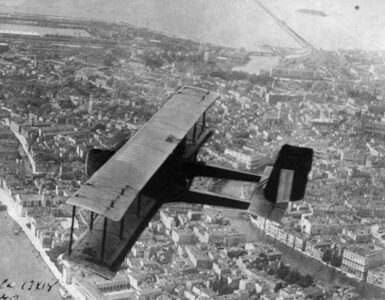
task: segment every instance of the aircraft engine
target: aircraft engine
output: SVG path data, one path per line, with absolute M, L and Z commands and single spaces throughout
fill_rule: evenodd
M 85 165 L 85 171 L 86 175 L 88 178 L 91 176 L 110 159 L 116 151 L 112 150 L 92 149 L 87 153 Z

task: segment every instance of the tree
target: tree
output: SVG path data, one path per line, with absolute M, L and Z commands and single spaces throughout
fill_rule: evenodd
M 247 251 L 243 249 L 235 248 L 231 248 L 228 252 L 228 257 L 231 258 L 235 258 L 233 257 L 237 258 L 246 254 L 247 254 Z
M 241 130 L 241 131 L 234 133 L 234 138 L 241 139 L 248 139 L 250 134 L 248 130 Z
M 268 258 L 266 254 L 265 253 L 261 253 L 257 256 L 259 257 L 254 260 L 258 263 L 262 263 L 264 265 L 268 264 Z
M 215 292 L 218 292 L 220 287 L 220 282 L 218 279 L 214 281 L 212 286 L 212 290 Z
M 255 267 L 258 271 L 262 271 L 263 270 L 265 265 L 261 263 L 257 264 L 256 263 Z
M 145 55 L 144 58 L 144 62 L 146 66 L 153 68 L 158 68 L 162 66 L 163 64 L 162 59 L 154 56 L 149 55 Z
M 219 153 L 223 153 L 225 149 L 225 147 L 223 146 L 224 145 L 216 142 L 213 142 L 213 147 L 214 151 L 218 152 Z
M 244 147 L 246 145 L 247 141 L 248 140 L 242 139 L 237 139 L 233 141 L 233 144 L 240 148 Z
M 268 275 L 274 275 L 275 273 L 274 269 L 270 267 L 269 267 L 267 271 Z
M 337 252 L 333 252 L 332 256 L 331 257 L 330 264 L 335 267 L 340 267 L 342 264 L 342 256 L 338 255 L 338 253 Z
M 311 275 L 307 274 L 306 276 L 302 276 L 297 283 L 297 284 L 303 288 L 305 288 L 311 286 L 313 283 L 313 279 Z
M 106 125 L 105 125 L 101 123 L 97 123 L 96 125 L 92 127 L 91 131 L 95 131 L 99 129 L 101 130 L 105 130 L 106 129 Z
M 332 255 L 332 251 L 330 249 L 326 249 L 324 253 L 323 252 L 322 261 L 323 261 L 327 263 L 329 263 L 331 259 Z
M 280 266 L 279 266 L 277 271 L 277 275 L 280 279 L 284 279 L 289 273 L 290 272 L 290 268 L 284 265 L 285 264 L 280 264 Z
M 76 106 L 70 99 L 67 99 L 60 101 L 59 104 L 62 109 L 72 109 L 76 107 Z
M 277 282 L 274 288 L 274 291 L 275 293 L 280 292 L 278 291 L 284 287 L 284 284 L 282 282 L 278 282 L 278 284 Z
M 106 66 L 112 66 L 114 62 L 114 56 L 113 58 L 112 54 L 108 54 L 104 57 L 103 62 L 103 64 Z
M 301 274 L 296 270 L 292 270 L 294 271 L 291 271 L 285 276 L 284 281 L 290 284 L 293 284 L 297 282 L 301 279 Z

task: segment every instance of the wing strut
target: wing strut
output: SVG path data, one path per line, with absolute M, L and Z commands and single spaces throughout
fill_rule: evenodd
M 107 226 L 107 218 L 105 217 L 104 216 L 103 232 L 102 242 L 101 247 L 101 257 L 100 259 L 103 264 L 104 255 L 105 245 L 106 238 Z
M 72 212 L 71 229 L 70 236 L 69 251 L 70 256 L 72 251 L 73 236 L 74 226 L 74 222 L 76 210 L 76 206 L 73 206 Z
M 125 220 L 124 215 L 120 222 L 120 228 L 119 237 L 121 241 L 123 237 L 124 227 L 124 218 Z
M 95 213 L 91 211 L 90 216 L 90 230 L 94 229 L 93 228 L 94 214 Z

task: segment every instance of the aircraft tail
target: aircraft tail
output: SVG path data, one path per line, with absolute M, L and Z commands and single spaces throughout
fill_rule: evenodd
M 297 201 L 303 199 L 308 179 L 307 176 L 311 169 L 313 153 L 313 149 L 294 146 L 286 144 L 281 149 L 274 165 L 266 167 L 258 186 L 253 193 L 251 199 L 251 203 L 249 207 L 248 212 L 254 215 L 262 216 L 277 221 L 281 220 L 290 201 Z
M 308 173 L 310 172 L 312 164 L 313 150 L 310 148 L 299 147 L 286 144 L 281 149 L 278 155 L 278 157 L 272 169 L 264 191 L 264 195 L 267 200 L 273 203 L 276 203 L 292 201 L 297 201 L 303 199 L 308 179 Z

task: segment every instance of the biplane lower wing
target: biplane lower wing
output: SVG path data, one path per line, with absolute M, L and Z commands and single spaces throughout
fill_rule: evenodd
M 74 244 L 71 255 L 66 257 L 66 259 L 82 266 L 108 279 L 112 279 L 123 262 L 127 254 L 162 204 L 160 201 L 144 196 L 138 196 L 132 204 L 130 205 L 121 221 L 116 222 L 102 216 L 97 216 L 92 225 L 92 229 L 88 229 Z
M 100 275 L 108 279 L 113 278 L 124 260 L 126 256 L 150 221 L 163 204 L 169 202 L 165 199 L 156 199 L 143 195 L 136 197 L 134 202 L 130 205 L 121 221 L 116 222 L 99 215 L 92 223 L 92 229 L 88 229 L 74 244 L 70 256 L 66 256 L 66 259 Z M 226 207 L 238 209 L 246 209 L 250 206 L 250 201 L 238 199 L 228 196 L 200 190 L 192 189 L 185 191 L 176 189 L 171 192 L 171 196 L 167 198 L 171 202 L 181 202 L 192 203 Z

